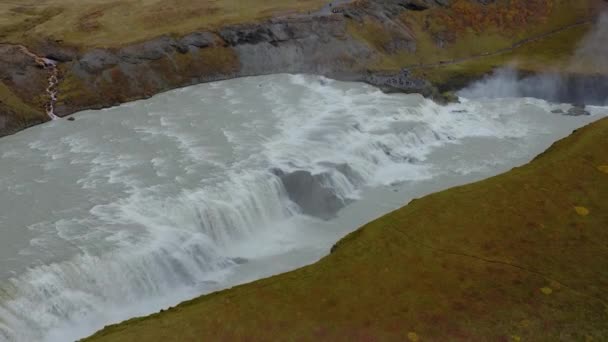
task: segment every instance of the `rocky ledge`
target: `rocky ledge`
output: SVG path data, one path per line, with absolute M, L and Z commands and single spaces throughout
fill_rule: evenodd
M 427 96 L 440 97 L 437 87 L 404 63 L 382 64 L 388 60 L 394 62 L 418 53 L 423 39 L 416 23 L 425 22 L 430 27 L 421 30 L 434 31 L 427 17 L 419 17 L 417 13 L 434 10 L 439 17 L 450 14 L 455 21 L 460 13 L 449 0 L 369 0 L 343 3 L 318 12 L 271 19 L 263 22 L 227 26 L 178 37 L 167 35 L 151 40 L 121 47 L 85 49 L 66 45 L 59 40 L 39 42 L 29 48 L 39 56 L 56 62 L 59 73 L 55 114 L 62 117 L 81 110 L 102 108 L 150 96 L 173 88 L 230 78 L 277 73 L 300 73 L 317 74 L 343 80 L 362 81 L 393 91 L 417 92 Z M 43 108 L 52 100 L 44 97 L 49 73 L 17 45 L 0 44 L 0 78 L 5 91 L 0 91 L 0 136 L 5 135 L 46 120 Z M 435 49 L 442 53 L 449 50 L 445 45 L 458 44 L 450 30 L 443 29 L 433 35 Z M 487 0 L 467 0 L 472 9 L 486 15 L 512 5 L 497 4 Z M 533 11 L 540 6 L 540 1 L 523 2 L 523 10 Z M 528 24 L 535 25 L 534 12 L 532 14 Z M 412 19 L 404 19 L 408 13 L 414 13 Z M 538 20 L 547 20 L 540 14 Z

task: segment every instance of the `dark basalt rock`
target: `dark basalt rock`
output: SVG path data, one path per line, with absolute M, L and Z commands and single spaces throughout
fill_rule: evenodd
M 210 32 L 196 32 L 185 36 L 180 40 L 180 44 L 187 46 L 193 46 L 199 48 L 204 48 L 215 45 L 219 39 L 217 36 Z
M 369 16 L 381 19 L 386 18 L 392 19 L 398 16 L 405 11 L 424 11 L 434 7 L 444 7 L 449 5 L 450 0 L 372 0 L 361 3 L 356 6 L 346 6 L 341 8 L 340 12 L 346 17 L 358 20 L 363 18 Z
M 336 213 L 348 203 L 345 200 L 336 195 L 333 190 L 325 186 L 329 175 L 324 173 L 318 174 L 312 174 L 311 172 L 302 170 L 286 173 L 279 169 L 275 169 L 271 171 L 281 179 L 283 185 L 290 200 L 297 204 L 301 209 L 304 214 L 327 220 L 335 217 Z
M 119 57 L 110 50 L 98 49 L 94 49 L 87 53 L 82 56 L 77 62 L 76 66 L 80 67 L 85 71 L 89 73 L 95 73 L 103 70 L 111 66 L 116 65 L 120 61 Z
M 346 18 L 379 20 L 385 26 L 391 37 L 383 48 L 390 53 L 416 50 L 415 40 L 403 29 L 399 16 L 402 12 L 447 5 L 446 0 L 372 0 L 355 4 L 347 0 L 337 0 L 325 10 L 307 15 L 290 15 L 256 23 L 225 26 L 215 32 L 204 31 L 194 32 L 181 37 L 164 36 L 118 48 L 100 48 L 83 51 L 66 45 L 61 41 L 47 41 L 38 43 L 33 49 L 38 54 L 60 62 L 61 81 L 73 85 L 68 92 L 61 90 L 55 112 L 62 117 L 84 109 L 97 109 L 151 96 L 156 93 L 183 86 L 238 77 L 282 73 L 305 73 L 322 75 L 342 80 L 367 82 L 389 91 L 433 93 L 427 82 L 410 77 L 408 73 L 379 74 L 366 71 L 370 61 L 375 58 L 374 48 L 348 34 Z M 0 79 L 28 103 L 36 103 L 37 96 L 46 90 L 48 73 L 38 66 L 31 58 L 21 53 L 16 45 L 0 46 Z M 6 120 L 19 120 L 19 117 L 6 116 Z M 8 131 L 0 130 L 2 136 Z M 339 13 L 332 13 L 336 7 Z
M 76 54 L 72 51 L 65 49 L 55 49 L 45 53 L 45 57 L 52 60 L 62 63 L 71 61 L 77 58 L 77 54 Z
M 182 37 L 165 36 L 119 48 L 101 48 L 83 51 L 65 45 L 60 41 L 42 42 L 31 48 L 38 54 L 59 62 L 60 77 L 59 98 L 56 108 L 57 115 L 64 116 L 85 109 L 98 109 L 146 97 L 178 87 L 238 77 L 283 73 L 302 73 L 322 75 L 342 80 L 367 82 L 387 92 L 413 92 L 442 101 L 448 99 L 426 80 L 414 77 L 408 70 L 389 72 L 367 71 L 377 56 L 376 48 L 349 34 L 348 23 L 372 20 L 381 24 L 389 37 L 381 48 L 386 53 L 414 52 L 417 48 L 415 40 L 400 18 L 404 12 L 426 10 L 434 7 L 450 5 L 451 0 L 375 0 L 359 1 L 337 0 L 320 12 L 307 14 L 296 14 L 255 23 L 226 26 L 215 32 L 203 31 L 190 33 Z M 48 73 L 13 45 L 0 45 L 0 80 L 26 103 L 36 106 L 47 85 Z M 585 99 L 589 97 L 597 98 L 607 93 L 608 84 L 605 79 L 584 80 L 581 93 L 568 103 L 581 102 L 589 104 Z M 4 115 L 5 127 L 23 126 L 22 119 L 11 111 Z M 471 80 L 464 79 L 454 82 L 441 91 L 458 89 Z M 477 0 L 485 5 L 495 0 Z M 10 131 L 0 129 L 0 137 Z M 585 83 L 594 84 L 602 82 L 598 88 Z M 438 37 L 440 42 L 451 37 Z
M 345 163 L 322 162 L 318 164 L 325 167 L 329 169 L 333 169 L 339 172 L 347 178 L 351 183 L 356 185 L 360 184 L 363 180 L 362 176 L 353 169 L 349 164 Z
M 368 74 L 364 79 L 365 82 L 375 86 L 377 86 L 387 93 L 399 92 L 416 93 L 420 93 L 425 96 L 432 96 L 438 92 L 428 81 L 413 77 L 410 71 L 405 68 L 398 73 L 394 74 Z
M 175 39 L 167 37 L 162 37 L 142 43 L 129 46 L 121 49 L 118 53 L 120 59 L 126 62 L 135 64 L 139 63 L 143 60 L 158 60 L 177 51 L 176 47 L 182 46 Z
M 565 115 L 574 116 L 586 116 L 591 114 L 589 112 L 585 110 L 586 105 L 573 105 L 567 112 Z

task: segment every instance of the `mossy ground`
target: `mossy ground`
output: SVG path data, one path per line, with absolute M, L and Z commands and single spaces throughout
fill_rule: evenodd
M 413 70 L 415 75 L 428 80 L 441 88 L 452 89 L 465 85 L 472 80 L 477 79 L 499 67 L 511 64 L 524 71 L 535 73 L 551 71 L 564 71 L 571 62 L 579 43 L 592 27 L 592 23 L 580 24 L 597 13 L 598 3 L 593 1 L 561 0 L 514 0 L 507 3 L 498 2 L 488 7 L 468 1 L 455 1 L 450 8 L 439 8 L 421 12 L 407 12 L 397 19 L 402 27 L 406 27 L 417 44 L 414 52 L 404 50 L 393 53 L 384 49 L 395 34 L 381 22 L 370 20 L 349 23 L 349 33 L 366 42 L 379 52 L 375 61 L 369 69 L 382 71 L 409 68 Z M 575 73 L 592 73 L 597 71 L 579 67 Z
M 364 226 L 338 243 L 331 254 L 315 264 L 298 270 L 192 300 L 167 311 L 144 318 L 137 318 L 101 331 L 86 341 L 298 341 L 303 340 L 355 341 L 608 341 L 608 193 L 608 119 L 603 119 L 577 131 L 571 136 L 557 143 L 529 164 L 493 178 L 427 196 Z
M 0 1 L 0 41 L 22 44 L 47 39 L 60 39 L 66 44 L 84 48 L 117 46 L 148 39 L 167 34 L 183 35 L 201 29 L 208 29 L 230 24 L 249 22 L 283 14 L 315 10 L 327 3 L 323 0 L 287 0 L 277 1 L 255 0 L 244 1 L 234 0 L 203 1 L 177 0 L 166 1 L 158 0 L 128 0 L 114 1 L 92 0 L 23 0 L 21 1 Z
M 14 132 L 34 124 L 43 122 L 48 120 L 46 113 L 41 109 L 36 108 L 26 103 L 18 96 L 12 92 L 10 88 L 0 81 L 0 128 L 9 132 Z M 16 121 L 8 118 L 9 116 L 19 118 Z
M 592 26 L 591 24 L 582 24 L 567 29 L 530 43 L 524 44 L 507 52 L 489 56 L 484 56 L 457 63 L 416 68 L 414 70 L 414 75 L 428 80 L 441 88 L 450 89 L 455 89 L 466 86 L 469 82 L 480 78 L 498 68 L 510 66 L 525 73 L 532 73 L 553 72 L 566 73 L 571 64 L 578 42 L 588 33 Z M 590 70 L 579 69 L 571 71 L 583 74 L 594 72 Z
M 5 83 L 0 82 L 0 104 L 3 104 L 9 107 L 13 108 L 22 112 L 24 117 L 36 117 L 38 116 L 43 113 L 37 110 L 23 102 L 20 98 L 11 91 L 9 87 L 4 84 Z
M 185 80 L 196 79 L 202 76 L 228 75 L 237 71 L 238 67 L 238 59 L 234 51 L 230 48 L 218 46 L 202 49 L 195 53 L 175 55 L 172 60 L 162 59 L 149 64 L 146 68 L 141 69 L 141 77 L 131 78 L 124 73 L 118 66 L 104 71 L 108 77 L 102 77 L 94 91 L 82 84 L 82 80 L 67 70 L 62 70 L 63 76 L 59 86 L 58 106 L 86 107 L 92 103 L 103 105 L 108 105 L 126 102 L 146 96 L 151 96 L 165 90 L 183 85 Z M 149 77 L 144 73 L 155 73 L 159 79 L 163 80 L 165 88 Z M 131 86 L 134 82 L 139 85 L 138 92 L 134 93 Z
M 371 16 L 348 20 L 348 34 L 371 46 L 373 58 L 352 66 L 358 71 L 365 70 L 395 72 L 403 68 L 411 68 L 416 76 L 429 80 L 442 92 L 455 89 L 490 72 L 495 68 L 517 61 L 521 69 L 532 72 L 560 69 L 576 48 L 578 42 L 587 32 L 590 25 L 577 26 L 504 52 L 522 39 L 538 36 L 573 24 L 598 12 L 595 7 L 603 0 L 521 0 L 499 1 L 485 6 L 471 0 L 453 0 L 449 8 L 435 8 L 424 11 L 407 11 L 388 21 Z M 45 41 L 57 41 L 58 45 L 70 46 L 84 52 L 96 47 L 116 47 L 164 35 L 183 35 L 199 29 L 217 29 L 225 25 L 257 21 L 280 15 L 313 11 L 326 4 L 328 0 L 286 0 L 279 3 L 265 0 L 254 0 L 244 3 L 236 0 L 200 1 L 176 0 L 124 0 L 111 2 L 100 0 L 44 0 L 0 1 L 0 42 L 26 45 L 34 49 Z M 191 63 L 197 56 L 177 57 L 180 76 L 168 65 L 154 65 L 155 70 L 167 79 L 167 88 L 143 80 L 138 93 L 123 91 L 128 81 L 120 70 L 111 70 L 111 77 L 100 80 L 102 89 L 93 93 L 87 92 L 75 75 L 70 75 L 63 65 L 59 93 L 58 108 L 78 108 L 101 107 L 151 95 L 161 91 L 190 83 L 184 81 L 227 70 L 232 71 L 239 68 L 238 56 L 224 48 L 205 49 L 204 58 L 210 63 Z M 41 122 L 44 102 L 38 92 L 28 88 L 25 95 L 13 89 L 0 89 L 0 96 L 13 99 L 0 103 L 0 113 L 12 123 L 23 122 L 22 127 Z M 403 39 L 405 34 L 415 42 L 415 51 L 410 47 L 395 47 L 395 40 Z M 357 0 L 354 6 L 365 6 L 366 0 Z M 441 62 L 465 59 L 454 64 Z M 345 64 L 352 63 L 345 55 Z M 587 63 L 581 63 L 583 72 Z

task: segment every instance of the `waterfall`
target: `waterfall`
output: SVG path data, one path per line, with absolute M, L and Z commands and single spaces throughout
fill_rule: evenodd
M 48 71 L 48 85 L 45 90 L 48 98 L 48 102 L 45 106 L 45 110 L 50 119 L 55 120 L 60 118 L 55 114 L 55 105 L 57 101 L 57 89 L 59 82 L 59 71 L 57 66 L 57 62 L 48 58 L 43 57 L 39 56 L 32 52 L 23 45 L 19 45 L 20 50 L 25 54 L 29 56 L 34 59 L 35 63 L 40 67 Z
M 251 268 L 255 278 L 285 269 L 278 260 L 299 251 L 313 251 L 300 262 L 308 263 L 329 250 L 330 244 L 362 222 L 347 221 L 342 230 L 330 231 L 343 210 L 357 203 L 364 203 L 362 216 L 365 221 L 391 209 L 365 194 L 377 190 L 403 204 L 410 195 L 394 192 L 410 184 L 435 181 L 456 175 L 490 175 L 538 152 L 570 130 L 598 117 L 603 108 L 597 108 L 591 117 L 571 118 L 550 113 L 558 106 L 534 99 L 510 99 L 463 102 L 442 107 L 418 95 L 385 94 L 370 86 L 302 75 L 276 75 L 225 81 L 182 89 L 106 110 L 82 112 L 72 126 L 54 121 L 0 141 L 3 162 L 0 166 L 0 206 L 7 209 L 0 216 L 0 224 L 8 230 L 0 236 L 14 252 L 0 262 L 0 268 L 12 271 L 0 274 L 0 341 L 61 341 L 81 338 L 110 323 L 153 312 L 201 294 L 230 286 L 234 271 L 258 266 L 255 260 L 270 260 L 262 270 Z M 35 210 L 24 211 L 25 203 L 36 203 Z M 53 75 L 53 63 L 46 62 Z

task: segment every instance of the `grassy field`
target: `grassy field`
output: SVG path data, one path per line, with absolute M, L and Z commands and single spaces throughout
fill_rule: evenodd
M 575 65 L 573 61 L 578 42 L 587 35 L 591 28 L 592 24 L 583 24 L 558 32 L 540 40 L 519 46 L 510 51 L 490 56 L 486 56 L 452 64 L 438 65 L 414 69 L 414 73 L 418 76 L 426 79 L 439 86 L 445 85 L 453 88 L 463 87 L 472 80 L 480 78 L 498 68 L 506 66 L 511 66 L 525 73 L 536 73 L 549 72 L 587 74 L 601 73 L 608 74 L 605 64 L 600 71 L 597 64 Z
M 4 83 L 0 82 L 0 128 L 7 124 L 9 130 L 18 130 L 33 124 L 41 123 L 47 120 L 47 116 L 43 109 L 38 109 L 25 103 L 25 102 L 12 92 L 10 88 L 5 85 Z M 8 115 L 19 118 L 17 122 L 10 120 L 5 116 L 10 116 Z
M 364 226 L 338 243 L 331 254 L 315 264 L 295 271 L 198 298 L 156 315 L 134 319 L 101 331 L 86 341 L 289 341 L 312 340 L 347 341 L 608 341 L 608 200 L 608 118 L 583 128 L 556 144 L 529 164 L 493 178 L 427 196 Z
M 215 28 L 222 25 L 248 22 L 284 14 L 314 10 L 323 6 L 328 1 L 320 0 L 284 0 L 278 1 L 256 0 L 202 0 L 198 1 L 188 0 L 122 0 L 118 1 L 98 0 L 0 0 L 0 42 L 9 42 L 22 44 L 40 39 L 59 39 L 69 44 L 81 47 L 110 47 L 153 38 L 165 34 L 186 34 L 202 28 Z
M 587 35 L 592 27 L 592 23 L 580 24 L 597 12 L 598 3 L 593 1 L 563 0 L 552 1 L 540 0 L 513 0 L 507 4 L 499 2 L 486 6 L 465 1 L 455 1 L 450 8 L 419 12 L 407 12 L 399 19 L 411 32 L 416 41 L 416 51 L 402 51 L 392 53 L 382 48 L 391 40 L 391 32 L 376 21 L 350 22 L 349 33 L 366 42 L 379 52 L 377 60 L 370 68 L 376 70 L 393 70 L 405 67 L 412 68 L 415 74 L 440 86 L 454 82 L 461 86 L 490 72 L 496 68 L 507 65 L 515 65 L 520 70 L 529 72 L 566 71 L 587 74 L 608 72 L 604 63 L 602 70 L 598 70 L 598 64 L 580 64 L 574 69 L 573 57 L 580 41 Z M 521 44 L 532 37 L 544 37 Z

